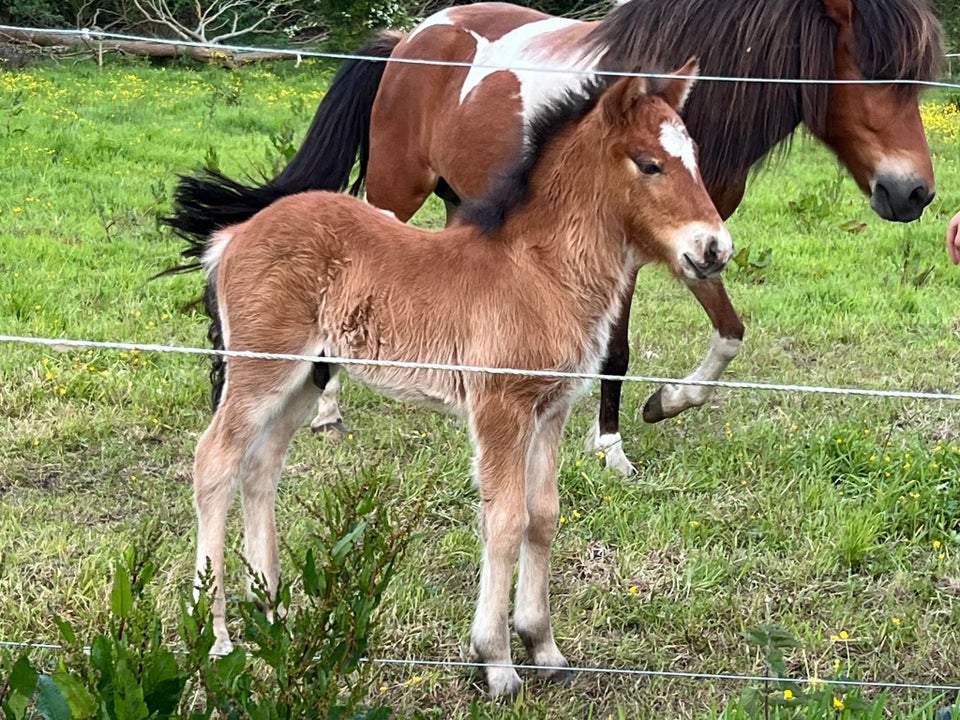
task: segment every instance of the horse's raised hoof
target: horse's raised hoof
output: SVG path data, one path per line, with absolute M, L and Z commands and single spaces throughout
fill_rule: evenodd
M 351 434 L 352 432 L 344 423 L 342 418 L 337 418 L 334 422 L 311 423 L 311 430 L 315 433 L 319 434 L 334 431 L 344 435 Z
M 662 395 L 664 388 L 657 389 L 650 397 L 643 406 L 642 415 L 644 421 L 648 423 L 655 423 L 666 419 L 671 416 L 665 413 L 662 403 Z

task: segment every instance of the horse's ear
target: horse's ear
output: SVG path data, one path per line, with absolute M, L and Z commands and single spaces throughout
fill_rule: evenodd
M 822 0 L 827 17 L 839 26 L 844 27 L 849 26 L 852 22 L 854 11 L 852 0 Z
M 691 57 L 682 67 L 671 73 L 674 77 L 667 80 L 662 90 L 656 93 L 678 112 L 681 112 L 689 94 L 696 82 L 696 77 L 699 71 L 699 65 L 696 57 Z
M 641 98 L 647 94 L 649 82 L 646 77 L 622 77 L 603 95 L 602 106 L 604 118 L 608 124 L 614 125 L 630 121 L 632 116 L 631 112 Z

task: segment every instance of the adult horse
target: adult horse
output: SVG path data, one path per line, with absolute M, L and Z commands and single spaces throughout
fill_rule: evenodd
M 545 106 L 532 120 L 532 139 L 525 158 L 484 200 L 466 205 L 456 224 L 435 234 L 407 225 L 341 193 L 309 192 L 282 199 L 242 223 L 214 232 L 203 248 L 208 297 L 217 308 L 212 319 L 226 348 L 371 359 L 595 372 L 602 363 L 609 334 L 639 264 L 661 262 L 683 280 L 718 274 L 732 253 L 732 241 L 704 187 L 696 165 L 694 147 L 677 114 L 690 86 L 693 60 L 674 78 L 648 82 L 643 77 L 599 82 Z M 549 609 L 549 553 L 558 522 L 557 450 L 571 403 L 585 383 L 575 378 L 498 375 L 350 364 L 343 369 L 379 391 L 404 399 L 422 401 L 466 417 L 474 447 L 474 470 L 481 499 L 482 568 L 470 648 L 484 667 L 490 695 L 513 694 L 521 681 L 512 664 L 508 618 L 514 564 L 520 559 L 513 624 L 533 660 L 549 678 L 568 665 L 553 638 Z M 198 523 L 197 576 L 213 572 L 215 653 L 232 649 L 225 619 L 223 572 L 225 520 L 233 494 L 239 486 L 243 498 L 246 556 L 252 576 L 263 578 L 272 600 L 279 580 L 274 504 L 278 479 L 290 439 L 338 368 L 321 362 L 231 357 L 221 386 L 223 397 L 195 451 L 194 486 Z
M 724 219 L 740 204 L 750 171 L 801 124 L 833 150 L 883 219 L 906 222 L 916 219 L 934 195 L 933 171 L 919 113 L 917 86 L 909 84 L 823 84 L 816 81 L 927 80 L 936 78 L 942 55 L 938 22 L 922 0 L 629 0 L 598 22 L 578 22 L 507 4 L 486 3 L 450 8 L 426 19 L 408 35 L 382 34 L 357 53 L 365 56 L 474 63 L 472 67 L 351 60 L 342 65 L 318 109 L 299 151 L 278 176 L 260 187 L 247 187 L 216 174 L 181 179 L 170 224 L 198 243 L 184 255 L 197 258 L 201 241 L 215 228 L 242 220 L 279 197 L 311 188 L 344 189 L 359 151 L 360 173 L 369 201 L 406 221 L 433 191 L 442 197 L 451 213 L 461 199 L 481 195 L 495 169 L 523 147 L 530 119 L 548 99 L 590 83 L 593 71 L 618 71 L 652 63 L 672 67 L 697 54 L 704 75 L 750 78 L 794 78 L 809 83 L 700 82 L 686 107 L 683 117 L 701 151 L 700 164 L 707 189 Z M 687 282 L 716 329 L 708 353 L 689 379 L 717 379 L 738 351 L 744 329 L 718 277 Z M 600 411 L 590 442 L 606 452 L 607 464 L 627 473 L 634 471 L 623 451 L 619 429 L 620 381 L 602 381 Z M 656 391 L 643 408 L 648 423 L 663 419 L 708 400 L 709 387 L 670 384 Z M 630 285 L 602 373 L 619 376 L 627 371 Z M 339 419 L 334 397 L 314 425 Z M 573 70 L 569 73 L 529 71 L 536 67 Z

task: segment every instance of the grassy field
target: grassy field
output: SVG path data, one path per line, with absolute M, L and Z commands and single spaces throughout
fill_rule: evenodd
M 579 402 L 561 451 L 562 522 L 554 551 L 553 609 L 558 643 L 575 666 L 762 675 L 765 655 L 743 631 L 779 624 L 798 642 L 784 652 L 791 678 L 849 678 L 898 683 L 960 684 L 960 408 L 950 403 L 723 389 L 711 405 L 656 426 L 643 425 L 639 410 L 652 387 L 625 388 L 624 438 L 639 477 L 619 478 L 580 448 L 596 404 L 596 392 Z M 177 175 L 207 161 L 229 174 L 273 174 L 304 132 L 330 72 L 327 66 L 279 64 L 233 70 L 113 62 L 100 71 L 90 62 L 0 72 L 0 333 L 203 346 L 205 319 L 190 303 L 199 291 L 198 275 L 147 280 L 177 260 L 180 242 L 158 226 Z M 152 519 L 164 530 L 155 549 L 160 587 L 181 590 L 190 583 L 193 546 L 190 467 L 194 442 L 208 421 L 207 359 L 197 356 L 92 350 L 66 352 L 8 342 L 0 352 L 0 640 L 53 641 L 55 612 L 89 633 L 103 616 L 114 561 Z M 960 205 L 960 108 L 946 94 L 928 98 L 925 111 L 940 193 L 920 221 L 906 226 L 882 223 L 826 151 L 799 137 L 786 161 L 756 177 L 729 228 L 755 261 L 770 249 L 766 268 L 729 267 L 724 280 L 748 327 L 744 348 L 727 377 L 753 381 L 957 392 L 960 360 L 960 271 L 949 264 L 941 242 L 946 221 Z M 429 493 L 411 547 L 384 602 L 375 652 L 383 657 L 460 660 L 469 630 L 478 564 L 475 497 L 469 483 L 469 444 L 457 421 L 381 399 L 348 381 L 342 403 L 355 434 L 338 438 L 297 435 L 281 487 L 278 519 L 287 543 L 297 553 L 311 529 L 295 498 L 312 499 L 320 487 L 363 472 L 396 487 L 396 503 L 413 506 Z M 726 680 L 579 673 L 569 684 L 551 687 L 530 676 L 524 696 L 512 703 L 484 702 L 462 669 L 415 665 L 379 668 L 374 700 L 392 705 L 398 718 L 729 718 L 750 716 L 736 700 L 750 683 Z M 680 377 L 693 367 L 707 346 L 710 326 L 691 296 L 662 272 L 645 271 L 639 282 L 634 312 L 631 373 Z M 863 695 L 894 717 L 925 717 L 917 708 L 953 699 L 923 690 L 864 690 Z M 417 221 L 437 227 L 441 211 L 434 204 Z M 850 712 L 829 701 L 820 718 Z M 237 560 L 231 588 L 241 589 Z

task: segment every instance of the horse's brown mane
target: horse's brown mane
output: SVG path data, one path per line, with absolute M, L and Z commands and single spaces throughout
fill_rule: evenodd
M 833 78 L 836 26 L 826 17 L 821 0 L 684 0 L 668 3 L 657 0 L 630 0 L 606 16 L 591 32 L 586 52 L 603 51 L 601 70 L 621 71 L 654 63 L 676 68 L 692 55 L 700 59 L 700 75 L 713 76 L 825 79 Z M 826 119 L 829 85 L 770 84 L 702 81 L 694 88 L 683 118 L 700 147 L 700 170 L 708 187 L 717 187 L 743 176 L 777 144 L 789 139 L 794 128 L 803 122 L 815 132 L 822 132 Z M 865 79 L 933 80 L 938 76 L 942 56 L 939 24 L 924 0 L 855 0 L 854 57 Z M 724 42 L 707 42 L 707 37 L 724 38 Z

